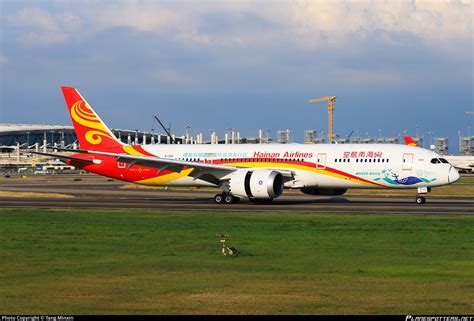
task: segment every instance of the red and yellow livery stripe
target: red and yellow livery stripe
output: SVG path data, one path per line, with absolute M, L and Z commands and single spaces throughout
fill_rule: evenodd
M 216 164 L 233 166 L 245 168 L 272 168 L 276 169 L 280 168 L 287 169 L 294 169 L 312 172 L 337 178 L 347 180 L 364 185 L 370 186 L 385 187 L 385 186 L 334 168 L 328 167 L 318 169 L 317 164 L 309 162 L 288 161 L 284 162 L 265 161 L 257 161 L 257 159 L 252 159 L 249 161 L 222 161 L 218 160 L 212 161 L 212 164 Z M 194 168 L 184 167 L 182 171 L 178 173 L 166 170 L 154 177 L 147 178 L 147 179 L 133 181 L 136 183 L 150 185 L 157 185 L 164 184 L 188 176 Z M 124 151 L 131 155 L 150 156 L 154 156 L 146 151 L 140 146 L 136 145 L 132 146 L 124 146 Z
M 255 158 L 248 162 L 228 162 L 224 161 L 220 162 L 215 162 L 224 165 L 229 165 L 242 167 L 257 168 L 274 168 L 297 169 L 307 171 L 347 180 L 361 184 L 371 186 L 385 187 L 385 186 L 368 180 L 330 167 L 318 168 L 316 163 L 306 162 L 293 161 L 285 162 L 257 162 Z

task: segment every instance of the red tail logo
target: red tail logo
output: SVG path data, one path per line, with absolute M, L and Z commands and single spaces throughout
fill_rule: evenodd
M 123 145 L 103 122 L 86 101 L 82 97 L 76 89 L 71 87 L 61 87 L 72 121 L 81 149 L 90 150 L 105 150 L 120 147 Z
M 417 146 L 416 142 L 409 136 L 404 136 L 404 138 L 406 145 L 413 146 Z

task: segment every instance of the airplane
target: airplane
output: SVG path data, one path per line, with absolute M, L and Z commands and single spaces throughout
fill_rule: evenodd
M 453 166 L 459 171 L 468 172 L 468 173 L 474 171 L 474 156 L 463 156 L 445 155 L 444 158 Z M 417 146 L 416 142 L 409 136 L 404 136 L 405 143 L 408 145 L 413 146 Z
M 61 87 L 81 149 L 55 149 L 74 152 L 69 156 L 52 153 L 35 152 L 33 153 L 58 158 L 68 164 L 83 170 L 119 180 L 145 185 L 186 186 L 202 186 L 219 188 L 223 191 L 214 196 L 214 202 L 221 204 L 236 203 L 242 198 L 255 202 L 270 201 L 282 195 L 285 189 L 300 189 L 303 193 L 311 195 L 342 195 L 350 188 L 361 189 L 417 189 L 416 204 L 424 204 L 426 200 L 423 195 L 431 191 L 431 188 L 453 183 L 459 179 L 459 175 L 455 168 L 435 152 L 412 146 L 385 144 L 227 144 L 182 144 L 128 145 L 118 140 L 98 115 L 74 87 Z
M 452 166 L 454 166 L 457 170 L 469 173 L 474 171 L 474 156 L 457 156 L 447 155 L 445 156 L 444 156 Z

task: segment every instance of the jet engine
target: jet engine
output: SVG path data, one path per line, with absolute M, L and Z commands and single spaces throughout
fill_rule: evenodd
M 347 190 L 348 189 L 340 188 L 325 188 L 309 187 L 305 187 L 300 189 L 304 194 L 313 195 L 319 195 L 332 196 L 343 195 Z
M 229 182 L 230 193 L 236 196 L 252 198 L 253 199 L 271 199 L 279 197 L 283 193 L 284 187 L 284 182 L 282 174 L 280 172 L 268 169 L 259 169 L 255 170 L 249 169 L 240 169 L 233 173 Z

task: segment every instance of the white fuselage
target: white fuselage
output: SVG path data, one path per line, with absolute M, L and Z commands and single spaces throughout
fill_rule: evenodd
M 431 159 L 442 157 L 434 152 L 417 147 L 403 145 L 385 144 L 234 144 L 218 145 L 200 144 L 186 145 L 146 145 L 142 146 L 146 151 L 161 158 L 227 165 L 245 168 L 257 168 L 274 169 L 294 177 L 285 183 L 286 188 L 318 187 L 323 188 L 405 188 L 434 187 L 449 184 L 459 179 L 459 174 L 450 164 L 444 163 L 432 164 Z M 165 185 L 183 185 L 216 186 L 205 181 L 186 176 L 169 182 Z

